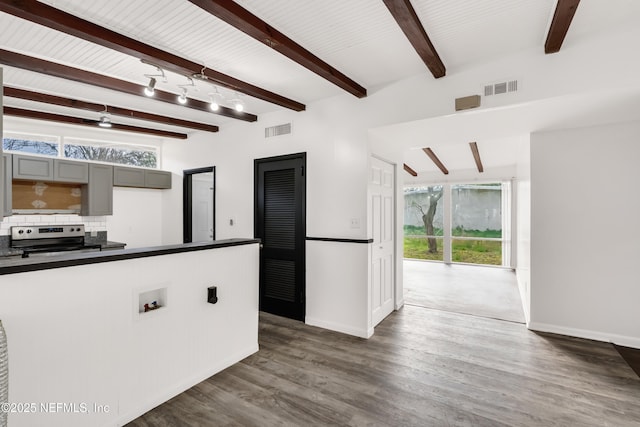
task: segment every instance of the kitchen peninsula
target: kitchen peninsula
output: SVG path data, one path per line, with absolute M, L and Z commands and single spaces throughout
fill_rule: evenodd
M 35 403 L 34 411 L 9 413 L 9 423 L 13 426 L 44 425 L 55 426 L 121 425 L 258 350 L 258 269 L 259 241 L 252 239 L 231 239 L 220 241 L 74 254 L 32 259 L 15 258 L 0 263 L 0 314 L 8 336 L 10 391 L 10 401 Z M 207 290 L 216 286 L 218 301 L 214 304 L 208 303 Z

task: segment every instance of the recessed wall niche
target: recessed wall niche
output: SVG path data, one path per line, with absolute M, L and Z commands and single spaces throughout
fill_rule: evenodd
M 60 213 L 79 213 L 81 206 L 81 185 L 64 183 L 21 180 L 13 180 L 12 193 L 13 212 L 21 214 Z

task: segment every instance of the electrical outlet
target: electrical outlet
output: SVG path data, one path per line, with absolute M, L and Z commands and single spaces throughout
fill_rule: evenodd
M 352 218 L 350 221 L 350 227 L 354 229 L 359 229 L 360 227 L 360 222 L 358 218 Z

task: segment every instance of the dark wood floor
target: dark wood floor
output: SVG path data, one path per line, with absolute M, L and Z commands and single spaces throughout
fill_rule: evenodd
M 369 340 L 352 337 L 266 314 L 260 314 L 260 352 L 201 383 L 134 421 L 128 426 L 208 426 L 341 425 L 364 426 L 636 426 L 640 425 L 640 379 L 610 344 L 530 332 L 522 324 L 410 306 L 406 306 L 383 321 Z

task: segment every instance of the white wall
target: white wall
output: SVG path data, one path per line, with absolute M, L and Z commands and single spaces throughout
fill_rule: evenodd
M 640 348 L 640 291 L 638 269 L 640 231 L 636 225 L 640 206 L 640 169 L 637 164 L 640 159 L 640 122 L 620 124 L 531 134 L 531 314 L 530 329 L 540 330 L 612 342 L 622 345 Z
M 427 72 L 381 87 L 369 88 L 369 96 L 361 100 L 347 94 L 307 104 L 307 111 L 297 113 L 286 110 L 261 115 L 257 123 L 232 122 L 223 124 L 219 133 L 193 132 L 187 141 L 167 140 L 163 141 L 163 168 L 174 173 L 173 189 L 162 191 L 161 201 L 152 196 L 143 203 L 132 204 L 126 193 L 118 193 L 118 211 L 130 218 L 150 218 L 154 227 L 160 220 L 162 244 L 182 242 L 182 173 L 184 169 L 215 165 L 217 169 L 217 215 L 216 228 L 217 238 L 253 236 L 253 159 L 258 158 L 307 151 L 308 166 L 307 185 L 307 235 L 321 237 L 368 238 L 367 181 L 367 162 L 371 153 L 401 165 L 405 146 L 396 144 L 395 131 L 377 139 L 372 130 L 435 117 L 444 119 L 457 115 L 453 109 L 455 97 L 479 93 L 485 83 L 504 78 L 517 78 L 521 83 L 518 93 L 482 99 L 482 108 L 464 114 L 470 118 L 482 119 L 481 112 L 554 97 L 640 86 L 640 56 L 627 54 L 635 51 L 640 32 L 639 28 L 621 28 L 618 32 L 579 40 L 554 55 L 544 55 L 542 46 L 462 70 L 451 70 L 445 78 L 436 80 Z M 359 254 L 354 254 L 347 272 L 336 270 L 330 280 L 357 295 L 369 286 L 368 275 L 360 271 Z M 145 225 L 137 225 L 131 230 L 119 219 L 111 226 L 108 219 L 109 237 L 146 246 L 145 241 L 156 241 L 158 234 Z M 292 135 L 264 139 L 264 127 L 293 122 Z M 308 260 L 307 270 L 331 269 L 332 255 L 321 250 L 317 257 Z M 331 307 L 315 307 L 317 317 L 329 324 L 336 315 Z M 398 258 L 395 281 L 402 283 L 401 259 L 402 247 L 400 239 L 396 247 Z M 410 138 L 415 147 L 424 146 L 424 134 L 412 133 Z M 361 227 L 355 230 L 350 226 L 352 218 L 360 218 Z M 396 308 L 402 302 L 402 289 L 399 285 L 396 294 Z M 314 294 L 316 285 L 311 277 L 307 291 Z M 348 282 L 343 277 L 361 277 L 363 282 Z M 400 173 L 396 183 L 400 192 L 404 174 Z M 541 126 L 529 117 L 524 117 L 523 122 Z M 600 54 L 598 64 L 593 63 L 593 51 Z M 353 305 L 366 304 L 366 301 L 351 301 Z M 401 235 L 401 220 L 395 229 Z M 396 215 L 403 214 L 400 203 Z M 158 204 L 163 214 L 158 220 Z M 229 225 L 229 218 L 234 218 L 234 226 Z M 555 126 L 564 126 L 561 119 Z
M 367 182 L 367 150 L 366 127 L 356 115 L 359 100 L 347 95 L 307 106 L 307 111 L 299 113 L 285 111 L 261 115 L 259 123 L 234 123 L 224 127 L 218 134 L 196 133 L 186 142 L 165 142 L 164 151 L 165 166 L 177 177 L 186 169 L 216 165 L 216 238 L 254 237 L 254 159 L 301 152 L 307 152 L 307 236 L 361 239 L 368 238 L 366 190 Z M 366 244 L 309 242 L 307 246 L 307 316 L 310 323 L 361 336 L 367 336 L 367 306 L 368 265 L 365 259 L 368 249 Z M 181 197 L 179 203 L 168 204 L 165 200 L 164 229 L 169 231 L 181 217 Z M 289 135 L 264 139 L 264 127 L 292 122 L 293 132 Z M 351 228 L 351 218 L 359 218 L 360 228 Z M 167 234 L 164 239 L 176 239 Z M 228 223 L 233 217 L 234 225 Z
M 369 296 L 365 285 L 368 281 L 370 246 L 366 244 L 317 241 L 307 241 L 306 246 L 307 265 L 306 276 L 307 286 L 306 303 L 306 323 L 312 325 L 368 339 L 373 333 L 367 312 Z
M 109 426 L 122 425 L 181 392 L 258 350 L 258 244 L 239 246 L 8 275 L 2 276 L 0 290 L 0 311 L 8 339 L 10 401 L 16 403 L 37 403 L 35 413 L 9 413 L 9 425 L 13 427 L 28 426 Z M 158 288 L 166 288 L 165 306 L 157 311 L 138 314 L 138 294 Z M 110 410 L 102 413 L 75 413 L 58 408 L 58 413 L 45 413 L 39 403 L 85 404 L 91 412 L 95 403 Z M 207 304 L 207 286 L 218 285 L 218 304 Z
M 452 73 L 445 78 L 436 80 L 427 72 L 383 87 L 370 88 L 368 98 L 357 99 L 347 94 L 307 104 L 307 111 L 297 113 L 286 110 L 261 115 L 257 123 L 227 123 L 215 134 L 196 132 L 186 141 L 166 141 L 163 147 L 164 167 L 179 177 L 184 169 L 215 165 L 217 174 L 216 237 L 253 237 L 253 159 L 300 152 L 307 152 L 307 236 L 369 239 L 369 222 L 367 206 L 367 162 L 371 153 L 401 165 L 405 146 L 396 146 L 393 132 L 378 139 L 373 130 L 396 124 L 433 117 L 445 117 L 453 115 L 454 98 L 479 92 L 485 83 L 507 76 L 518 78 L 522 83 L 521 90 L 516 94 L 484 99 L 481 109 L 467 115 L 477 118 L 480 111 L 564 95 L 638 85 L 637 76 L 640 72 L 640 59 L 631 55 L 620 55 L 620 50 L 601 50 L 610 62 L 620 64 L 622 69 L 593 69 L 592 52 L 604 45 L 635 49 L 633 41 L 640 33 L 640 29 L 622 29 L 616 34 L 603 35 L 598 39 L 583 39 L 556 55 L 544 55 L 542 47 Z M 361 295 L 369 286 L 368 276 L 362 270 L 358 253 L 348 255 L 352 262 L 343 263 L 346 269 L 332 269 L 334 258 L 329 250 L 314 247 L 314 258 L 307 257 L 307 271 L 327 271 L 332 276 L 317 280 L 308 274 L 307 293 L 318 296 L 327 280 L 350 295 Z M 181 224 L 181 200 L 176 189 L 164 201 L 163 227 L 165 243 L 177 241 L 180 236 L 176 224 Z M 322 307 L 307 299 L 308 306 L 313 308 L 315 323 L 331 324 L 335 319 L 348 317 L 335 312 L 335 306 Z M 292 135 L 264 139 L 264 127 L 292 122 Z M 399 240 L 396 247 L 398 258 L 396 281 L 401 284 L 402 276 L 401 260 L 402 246 Z M 350 228 L 351 218 L 360 218 L 361 228 Z M 402 293 L 399 285 L 396 294 L 396 308 L 402 302 Z M 416 133 L 413 137 L 416 147 L 423 143 L 422 136 Z M 355 299 L 348 304 L 353 307 L 368 303 Z M 346 281 L 346 277 L 359 277 L 362 282 Z M 361 329 L 359 320 L 350 326 L 354 329 Z M 401 220 L 395 229 L 401 235 Z M 397 180 L 401 192 L 403 178 Z M 234 218 L 234 226 L 229 225 L 229 218 Z
M 119 187 L 113 187 L 113 215 L 105 217 L 108 240 L 126 243 L 127 249 L 160 245 L 165 243 L 162 232 L 163 200 L 166 190 Z M 182 231 L 182 223 L 173 225 Z M 167 244 L 180 242 L 165 242 Z

